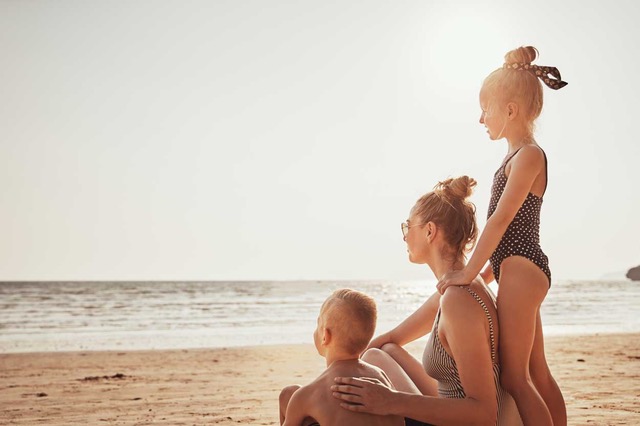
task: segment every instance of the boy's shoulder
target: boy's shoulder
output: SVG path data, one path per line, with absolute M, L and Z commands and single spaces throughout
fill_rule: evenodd
M 378 379 L 387 386 L 392 386 L 391 382 L 383 370 L 378 367 L 358 359 L 356 362 L 346 364 L 340 363 L 335 363 L 328 367 L 314 380 L 298 389 L 295 394 L 297 395 L 297 400 L 313 400 L 318 401 L 324 399 L 333 400 L 331 393 L 329 390 L 334 383 L 336 377 L 369 377 Z
M 362 360 L 357 360 L 356 362 L 345 364 L 334 364 L 325 370 L 325 372 L 332 382 L 335 377 L 346 377 L 350 376 L 357 377 L 369 377 L 379 379 L 385 384 L 390 385 L 388 378 L 382 369 L 374 365 L 368 363 Z
M 341 408 L 339 400 L 333 397 L 331 387 L 335 382 L 335 377 L 371 377 L 376 378 L 387 385 L 391 385 L 389 380 L 380 368 L 359 360 L 351 362 L 340 362 L 334 363 L 322 372 L 317 378 L 294 393 L 292 401 L 298 413 L 315 419 L 321 424 L 349 424 L 353 426 L 365 425 L 369 426 L 374 425 L 378 426 L 399 425 L 404 423 L 404 419 L 391 416 L 375 416 L 363 413 L 355 413 Z
M 317 377 L 314 380 L 298 389 L 295 394 L 298 394 L 299 399 L 313 398 L 317 398 L 318 391 L 321 389 L 323 390 L 327 388 L 328 384 L 333 381 L 334 375 L 332 375 L 331 367 L 328 367 Z
M 361 360 L 354 360 L 353 362 L 345 363 L 334 363 L 325 369 L 315 380 L 300 389 L 305 389 L 304 395 L 310 393 L 315 389 L 319 387 L 324 388 L 327 384 L 331 385 L 336 377 L 343 377 L 347 376 L 360 377 L 369 377 L 383 379 L 387 380 L 387 377 L 383 370 L 376 366 Z

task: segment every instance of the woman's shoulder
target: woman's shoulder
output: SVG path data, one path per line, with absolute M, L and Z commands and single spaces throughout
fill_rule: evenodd
M 471 295 L 468 286 L 449 286 L 440 298 L 440 307 L 443 313 L 462 311 L 469 309 L 472 305 L 476 305 L 478 304 Z
M 440 301 L 441 315 L 448 317 L 454 317 L 462 320 L 466 319 L 470 321 L 475 321 L 486 316 L 482 303 L 486 306 L 488 302 L 474 289 L 469 286 L 452 286 L 447 288 Z

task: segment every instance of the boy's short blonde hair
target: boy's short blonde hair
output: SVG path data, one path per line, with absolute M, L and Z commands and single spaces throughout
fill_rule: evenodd
M 324 303 L 321 312 L 325 327 L 329 329 L 339 345 L 350 354 L 360 355 L 366 348 L 374 334 L 377 320 L 377 309 L 374 299 L 364 293 L 347 288 L 336 290 Z

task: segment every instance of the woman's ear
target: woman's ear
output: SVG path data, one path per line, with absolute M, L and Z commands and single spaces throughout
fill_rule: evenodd
M 513 120 L 517 117 L 519 110 L 518 106 L 515 102 L 511 102 L 507 104 L 507 110 L 508 118 L 509 120 Z
M 428 221 L 424 228 L 425 237 L 428 242 L 432 242 L 434 239 L 438 231 L 437 227 L 434 222 Z

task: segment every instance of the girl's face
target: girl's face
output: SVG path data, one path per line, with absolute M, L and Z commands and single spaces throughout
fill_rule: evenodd
M 491 140 L 498 140 L 504 137 L 504 131 L 508 121 L 506 115 L 502 114 L 500 108 L 498 108 L 497 101 L 494 96 L 493 96 L 485 90 L 481 90 L 480 95 L 480 105 L 482 110 L 479 122 L 484 125 Z

